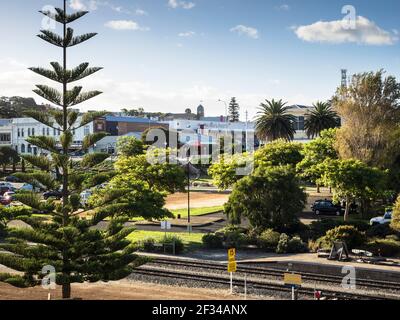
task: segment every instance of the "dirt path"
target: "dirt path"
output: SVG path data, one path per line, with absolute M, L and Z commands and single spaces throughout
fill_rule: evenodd
M 228 194 L 223 194 L 204 192 L 192 192 L 190 195 L 190 202 L 192 208 L 199 208 L 208 207 L 221 206 L 225 204 L 228 200 L 229 196 Z M 187 208 L 187 193 L 177 193 L 167 197 L 166 208 L 170 210 L 182 209 Z
M 72 291 L 74 296 L 86 300 L 220 300 L 243 299 L 240 297 L 228 295 L 228 291 L 220 290 L 213 290 L 197 288 L 196 289 L 184 287 L 173 287 L 146 283 L 134 282 L 124 280 L 115 282 L 90 284 L 73 284 Z M 45 290 L 40 287 L 25 289 L 18 289 L 6 284 L 0 283 L 0 300 L 47 300 L 49 290 Z M 51 290 L 52 299 L 61 299 L 61 291 L 58 287 L 57 290 Z

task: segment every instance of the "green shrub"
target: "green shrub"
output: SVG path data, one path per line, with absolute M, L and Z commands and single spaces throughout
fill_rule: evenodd
M 249 243 L 250 240 L 249 237 L 246 235 L 247 229 L 232 225 L 230 225 L 226 227 L 217 231 L 215 234 L 222 237 L 224 242 L 226 246 L 238 248 Z
M 396 241 L 400 241 L 400 237 L 399 235 L 391 234 L 393 235 L 389 235 L 385 237 L 385 239 L 390 240 Z
M 309 250 L 312 252 L 316 252 L 320 249 L 325 250 L 329 250 L 332 248 L 332 244 L 326 240 L 325 236 L 323 237 L 321 237 L 316 240 L 309 240 L 308 245 Z
M 307 245 L 304 243 L 300 237 L 294 236 L 296 237 L 294 237 L 288 241 L 287 250 L 286 254 L 287 253 L 304 253 L 308 251 Z
M 323 236 L 325 236 L 326 232 L 337 227 L 341 225 L 341 222 L 331 219 L 322 219 L 324 220 L 317 221 L 313 221 L 310 226 L 310 238 L 314 240 L 321 238 Z
M 280 238 L 280 234 L 272 229 L 268 229 L 261 233 L 257 240 L 257 243 L 259 247 L 265 249 L 275 251 L 279 242 Z
M 147 252 L 154 252 L 156 251 L 156 247 L 155 246 L 156 240 L 152 238 L 146 238 L 142 243 L 143 250 Z
M 392 257 L 396 256 L 400 254 L 400 241 L 396 241 L 392 239 L 376 239 L 372 241 L 371 241 L 366 245 L 366 249 L 371 252 L 375 255 L 380 255 L 384 257 Z
M 288 249 L 289 236 L 283 233 L 280 236 L 278 244 L 276 249 L 276 253 L 281 254 L 286 253 Z
M 325 239 L 329 243 L 336 241 L 341 241 L 345 242 L 349 250 L 353 249 L 364 244 L 367 240 L 365 234 L 357 230 L 354 226 L 344 225 L 345 226 L 340 226 L 328 231 L 326 234 Z
M 202 237 L 202 241 L 205 247 L 211 249 L 216 249 L 223 248 L 223 238 L 221 235 L 209 233 L 210 234 L 207 234 Z
M 384 238 L 389 235 L 393 235 L 395 231 L 391 228 L 389 224 L 377 224 L 379 225 L 375 225 L 369 228 L 366 233 L 367 237 L 371 237 L 372 238 L 376 237 L 380 238 Z
M 168 236 L 164 238 L 159 242 L 162 244 L 167 244 L 166 248 L 166 252 L 169 253 L 173 253 L 173 247 L 170 245 L 175 242 L 175 254 L 179 254 L 183 252 L 184 250 L 184 244 L 181 238 L 177 237 L 178 236 L 166 235 Z

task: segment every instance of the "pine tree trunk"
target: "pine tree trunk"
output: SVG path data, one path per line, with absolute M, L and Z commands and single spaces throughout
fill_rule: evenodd
M 62 164 L 63 190 L 62 189 L 63 198 L 63 203 L 62 205 L 64 209 L 68 204 L 68 161 Z M 67 135 L 68 125 L 67 119 L 68 115 L 68 112 L 66 100 L 67 90 L 67 81 L 64 80 L 63 85 L 63 133 Z M 71 299 L 71 287 L 70 282 L 62 285 L 63 295 L 63 299 Z M 64 44 L 63 51 L 63 71 L 67 70 L 67 48 Z M 69 225 L 69 217 L 68 210 L 63 210 L 63 226 L 66 227 Z M 68 260 L 69 260 L 66 248 L 63 252 L 63 266 L 68 265 Z M 67 24 L 64 20 L 63 29 L 64 39 L 66 38 L 67 32 Z M 64 155 L 68 155 L 68 146 L 64 145 L 63 150 Z M 65 17 L 67 12 L 66 0 L 64 0 L 64 11 Z M 66 279 L 69 279 L 69 272 L 64 272 L 63 269 L 63 274 Z

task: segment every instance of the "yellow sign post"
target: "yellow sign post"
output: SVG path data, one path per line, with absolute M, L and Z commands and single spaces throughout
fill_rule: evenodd
M 286 273 L 284 275 L 284 284 L 292 288 L 292 300 L 296 300 L 295 289 L 301 287 L 302 283 L 302 276 L 298 274 Z
M 234 248 L 232 248 L 228 250 L 228 273 L 230 273 L 230 291 L 232 295 L 233 293 L 233 273 L 237 271 L 236 253 L 236 249 Z

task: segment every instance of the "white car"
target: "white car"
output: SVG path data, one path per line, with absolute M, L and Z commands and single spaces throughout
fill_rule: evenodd
M 12 188 L 14 188 L 13 184 L 9 183 L 11 182 L 6 182 L 2 181 L 0 183 L 0 187 L 7 187 L 11 189 Z
M 81 199 L 81 203 L 84 205 L 86 205 L 89 199 L 92 195 L 92 191 L 88 190 L 84 190 L 80 195 Z
M 390 224 L 392 220 L 392 213 L 393 212 L 389 211 L 388 212 L 387 211 L 383 217 L 376 217 L 371 219 L 370 221 L 370 225 L 374 226 L 375 225 L 379 225 Z

